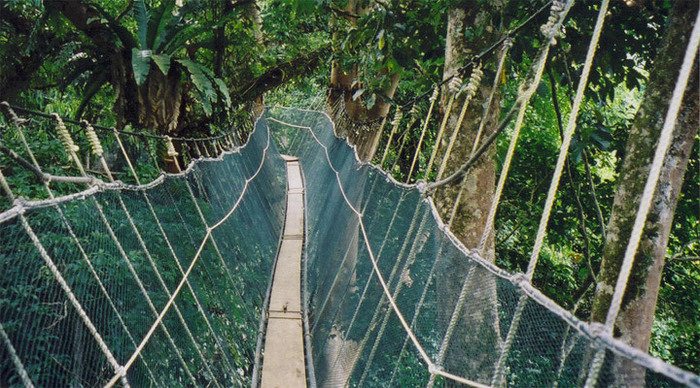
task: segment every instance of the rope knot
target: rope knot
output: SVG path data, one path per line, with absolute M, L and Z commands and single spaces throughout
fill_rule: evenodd
M 428 370 L 431 375 L 434 375 L 442 371 L 443 369 L 442 367 L 435 364 L 431 362 L 428 366 Z
M 173 158 L 179 155 L 174 146 L 174 145 L 170 136 L 165 136 L 166 144 L 166 153 L 169 157 Z
M 560 0 L 553 0 L 550 10 L 550 15 L 546 23 L 539 28 L 542 34 L 551 39 L 551 44 L 554 45 L 556 44 L 556 38 L 559 34 L 557 30 L 557 25 L 560 21 L 563 12 L 565 8 L 564 2 Z
M 521 288 L 530 284 L 530 279 L 523 273 L 516 273 L 511 276 L 511 281 L 515 284 Z
M 95 156 L 99 157 L 103 155 L 104 153 L 101 143 L 93 127 L 89 122 L 85 120 L 81 120 L 81 125 L 85 131 L 87 137 L 91 147 L 92 152 Z
M 509 36 L 505 38 L 503 42 L 503 46 L 502 49 L 505 50 L 512 48 L 514 44 L 514 38 L 510 36 Z
M 51 115 L 56 122 L 56 130 L 59 138 L 64 147 L 69 154 L 74 153 L 79 151 L 79 147 L 75 144 L 65 124 L 61 118 L 57 113 L 52 113 Z

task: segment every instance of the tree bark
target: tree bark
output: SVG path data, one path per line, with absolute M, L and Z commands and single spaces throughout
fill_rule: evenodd
M 362 86 L 357 67 L 344 68 L 339 61 L 332 61 L 328 99 L 328 104 L 332 111 L 339 104 L 343 104 L 345 109 L 339 112 L 340 117 L 333 117 L 338 121 L 347 123 L 347 125 L 339 126 L 337 135 L 348 138 L 349 143 L 355 145 L 359 158 L 364 161 L 370 161 L 376 152 L 380 135 L 381 120 L 388 114 L 391 107 L 389 101 L 395 94 L 399 81 L 399 74 L 383 72 L 388 79 L 383 88 L 379 91 L 375 104 L 370 108 L 366 107 L 361 98 L 354 99 L 353 96 Z M 360 0 L 349 0 L 346 7 L 340 16 L 346 18 L 351 24 L 355 24 L 357 17 L 370 11 L 369 7 L 363 7 Z M 335 31 L 333 42 L 339 42 L 340 32 Z
M 495 279 L 477 272 L 467 287 L 470 301 L 461 313 L 458 328 L 453 336 L 447 354 L 445 366 L 448 371 L 482 381 L 489 381 L 497 355 L 496 351 L 500 340 L 497 315 Z M 449 8 L 443 80 L 454 75 L 469 58 L 501 36 L 494 21 L 504 5 L 502 1 L 493 1 L 487 4 L 474 0 L 463 0 Z M 495 186 L 495 150 L 493 146 L 466 176 L 461 184 L 464 188 L 458 211 L 452 221 L 452 230 L 467 248 L 476 248 L 479 244 L 489 210 Z M 491 82 L 488 74 L 470 105 L 461 127 L 455 129 L 464 97 L 455 98 L 444 137 L 439 149 L 437 161 L 444 159 L 451 132 L 457 129 L 458 133 L 452 153 L 447 160 L 445 176 L 456 170 L 470 155 L 485 103 L 491 91 Z M 439 275 L 445 292 L 440 308 L 441 322 L 448 322 L 468 272 L 468 263 L 462 258 L 454 257 L 447 265 L 447 272 Z M 443 219 L 448 220 L 461 185 L 451 185 L 436 191 L 434 201 Z M 499 97 L 495 96 L 482 138 L 487 137 L 496 128 L 499 112 Z M 494 261 L 494 245 L 492 237 L 481 254 L 488 260 Z M 441 100 L 444 115 L 450 94 L 445 85 Z
M 605 320 L 645 184 L 676 80 L 698 9 L 698 3 L 694 0 L 680 0 L 674 2 L 664 40 L 653 65 L 642 103 L 636 115 L 629 133 L 622 167 L 607 232 L 607 237 L 590 320 L 601 322 Z M 676 205 L 699 124 L 697 62 L 675 127 L 672 143 L 664 161 L 659 181 L 623 300 L 621 310 L 615 323 L 615 335 L 634 347 L 647 351 L 651 336 L 651 331 L 669 237 Z M 644 370 L 627 362 L 618 361 L 616 365 L 616 377 L 625 385 L 637 386 L 644 383 Z

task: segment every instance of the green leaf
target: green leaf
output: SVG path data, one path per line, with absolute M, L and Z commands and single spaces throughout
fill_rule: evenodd
M 216 93 L 210 78 L 205 74 L 211 70 L 193 61 L 185 59 L 179 59 L 176 61 L 183 65 L 189 74 L 192 81 L 199 94 L 200 100 L 207 115 L 211 115 L 212 111 L 210 103 L 216 100 Z
M 163 54 L 152 54 L 151 57 L 153 61 L 164 75 L 167 75 L 169 71 L 171 63 L 171 58 L 169 55 Z
M 132 48 L 132 67 L 137 85 L 142 85 L 145 81 L 148 75 L 150 67 L 151 51 L 149 50 L 140 50 L 136 48 Z
M 214 78 L 214 83 L 218 86 L 219 92 L 223 95 L 225 103 L 227 107 L 230 107 L 232 103 L 229 92 L 228 88 L 223 80 L 219 78 Z
M 167 28 L 174 22 L 172 13 L 175 5 L 175 0 L 164 0 L 161 4 L 155 11 L 154 15 L 150 18 L 148 28 L 147 40 L 149 47 L 156 51 L 159 49 L 160 44 L 167 32 Z
M 383 29 L 379 32 L 378 37 L 378 46 L 379 50 L 382 50 L 385 46 L 385 30 Z
M 140 49 L 145 49 L 149 48 L 147 39 L 148 33 L 148 27 L 150 16 L 148 11 L 144 0 L 135 0 L 133 5 L 134 9 L 134 16 L 136 20 L 137 24 L 137 35 Z

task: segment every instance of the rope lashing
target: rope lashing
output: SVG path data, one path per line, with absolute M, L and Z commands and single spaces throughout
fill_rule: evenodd
M 466 87 L 460 89 L 458 96 L 465 93 L 465 98 L 456 124 L 454 128 L 445 153 L 442 160 L 436 180 L 441 179 L 447 167 L 447 163 L 450 157 L 458 135 L 460 131 L 470 103 L 477 92 L 483 77 L 483 72 L 481 64 L 478 64 L 473 70 Z
M 93 127 L 89 122 L 85 120 L 81 120 L 81 124 L 85 132 L 87 137 L 90 144 L 91 150 L 94 155 L 98 157 L 103 156 L 104 152 L 103 148 L 99 139 Z
M 558 0 L 553 0 L 551 6 L 550 11 L 550 15 L 547 22 L 543 25 L 540 28 L 541 33 L 547 37 L 551 36 L 551 45 L 556 45 L 556 38 L 561 35 L 561 31 L 557 27 L 565 7 L 564 1 Z
M 392 124 L 392 128 L 389 135 L 387 143 L 385 148 L 380 162 L 380 166 L 383 166 L 386 159 L 391 146 L 392 141 L 400 125 L 401 121 L 403 117 L 403 111 L 398 107 L 395 112 L 394 117 L 391 123 Z
M 171 137 L 166 135 L 165 139 L 166 153 L 170 158 L 174 158 L 178 156 L 179 154 L 176 150 L 173 142 Z
M 65 124 L 61 118 L 57 113 L 52 113 L 51 116 L 56 122 L 55 128 L 58 136 L 65 149 L 69 154 L 73 153 L 78 152 L 80 148 L 74 142 Z

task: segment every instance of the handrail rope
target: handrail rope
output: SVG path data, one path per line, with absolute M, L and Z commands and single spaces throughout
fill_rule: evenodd
M 170 292 L 158 268 L 152 255 L 136 225 L 136 224 L 121 195 L 117 195 L 119 205 L 127 219 L 129 225 L 136 237 L 138 244 L 146 257 L 152 270 L 153 270 L 160 285 L 166 296 L 170 297 Z M 100 141 L 91 124 L 84 119 L 81 123 L 88 139 L 89 139 L 93 154 L 97 157 L 102 168 L 109 178 L 110 182 L 114 182 L 114 177 L 103 155 L 103 150 Z M 193 343 L 195 350 L 201 359 L 204 367 L 211 376 L 215 385 L 221 386 L 212 371 L 208 362 L 202 353 L 201 346 L 197 341 L 191 331 L 177 303 L 175 303 L 174 308 L 177 316 L 191 342 Z M 150 204 L 150 202 L 146 197 L 146 201 Z M 177 263 L 177 258 L 175 255 L 175 260 Z
M 127 326 L 121 314 L 118 310 L 114 302 L 92 264 L 82 244 L 78 238 L 72 226 L 65 215 L 62 208 L 57 203 L 52 206 L 57 212 L 68 233 L 72 240 L 76 245 L 82 258 L 86 264 L 89 270 L 116 316 L 120 324 L 133 346 L 137 346 L 136 341 Z M 25 150 L 30 158 L 35 168 L 40 171 L 41 167 L 24 134 L 23 126 L 26 121 L 19 118 L 9 106 L 5 106 L 6 111 L 10 116 Z M 54 193 L 50 186 L 50 181 L 44 181 L 43 185 L 50 199 L 55 199 Z M 145 359 L 141 359 L 150 377 L 155 381 L 154 375 Z
M 270 132 L 268 128 L 267 135 L 267 141 L 261 156 L 261 160 L 257 169 L 252 176 L 246 179 L 242 189 L 236 201 L 226 214 L 216 223 L 206 228 L 206 232 L 182 279 L 180 281 L 155 321 L 151 326 L 139 345 L 123 367 L 126 372 L 129 369 L 150 339 L 175 301 L 186 281 L 200 257 L 207 243 L 212 236 L 212 232 L 220 226 L 237 210 L 243 199 L 252 181 L 258 176 L 264 165 L 270 146 Z M 108 382 L 105 386 L 110 387 L 116 383 L 118 378 L 115 374 Z
M 603 329 L 607 334 L 611 334 L 618 316 L 639 245 L 641 240 L 648 214 L 651 208 L 659 178 L 667 153 L 671 143 L 676 122 L 700 43 L 700 11 L 697 16 L 672 95 L 671 100 L 663 125 L 647 180 L 645 184 L 633 226 L 607 314 Z M 595 354 L 585 387 L 595 386 L 604 360 L 605 352 L 600 350 Z
M 525 276 L 528 282 L 532 282 L 532 279 L 546 231 L 558 185 L 568 153 L 569 146 L 575 130 L 578 115 L 588 83 L 588 79 L 604 24 L 610 0 L 602 0 L 595 25 L 589 45 L 569 118 L 560 150 L 559 156 L 549 190 L 530 261 Z M 497 363 L 497 367 L 493 375 L 492 385 L 500 386 L 505 378 L 504 371 L 506 362 L 527 301 L 526 296 L 522 295 L 516 308 L 501 354 Z M 489 228 L 485 230 L 480 246 L 482 250 L 485 243 L 484 234 L 487 238 L 493 225 L 496 204 L 489 212 Z M 548 33 L 553 37 L 552 32 L 556 33 L 560 27 L 556 24 L 550 25 L 550 21 L 542 27 L 543 33 Z M 574 0 L 569 0 L 561 12 L 559 24 L 564 19 Z M 499 189 L 503 189 L 502 182 L 499 177 Z M 543 61 L 540 71 L 540 77 L 545 65 Z M 554 15 L 556 1 L 552 7 L 552 15 Z M 504 164 L 504 170 L 501 175 L 505 175 L 507 171 Z M 515 143 L 515 134 L 511 143 Z
M 340 174 L 333 164 L 327 146 L 322 143 L 311 128 L 307 126 L 300 126 L 283 122 L 279 120 L 274 121 L 295 127 L 299 127 L 308 129 L 315 141 L 323 148 L 329 167 L 334 173 L 337 184 L 346 204 L 359 220 L 360 232 L 362 233 L 364 242 L 366 248 L 374 271 L 383 290 L 385 296 L 408 336 L 409 336 L 419 354 L 427 366 L 430 373 L 442 375 L 442 376 L 473 387 L 486 387 L 485 385 L 465 378 L 448 373 L 443 371 L 433 363 L 426 351 L 409 325 L 395 301 L 391 292 L 378 266 L 377 260 L 372 249 L 368 233 L 365 227 L 362 214 L 354 207 L 347 196 L 343 185 L 340 179 Z
M 90 199 L 96 210 L 111 239 L 132 275 L 148 306 L 153 314 L 157 317 L 157 311 L 142 281 L 122 244 L 117 237 L 115 232 L 104 211 L 103 207 L 95 197 L 91 195 Z M 54 113 L 52 117 L 55 121 L 56 130 L 64 146 L 65 151 L 82 176 L 87 176 L 85 169 L 77 153 L 79 149 L 75 143 L 60 116 Z M 173 348 L 185 372 L 194 385 L 196 380 L 189 369 L 187 364 L 181 352 L 178 348 L 170 332 L 165 325 L 160 325 L 163 332 Z M 125 208 L 121 196 L 117 196 L 120 200 L 121 204 Z M 126 376 L 126 371 L 122 368 L 123 372 L 123 376 Z M 19 219 L 23 220 L 24 216 Z
M 108 131 L 110 132 L 115 130 L 121 134 L 133 136 L 165 140 L 168 136 L 166 135 L 159 135 L 146 132 L 139 132 L 127 130 L 118 130 L 113 127 L 109 127 L 93 124 L 94 128 L 101 131 Z M 49 119 L 54 119 L 54 114 L 50 114 L 18 106 L 2 101 L 0 105 L 9 107 L 18 112 Z M 172 140 L 183 142 L 212 141 L 220 139 L 224 137 L 235 130 L 231 130 L 219 135 L 199 138 L 179 137 L 171 137 Z M 62 118 L 63 122 L 78 126 L 81 126 L 81 121 L 67 118 Z

